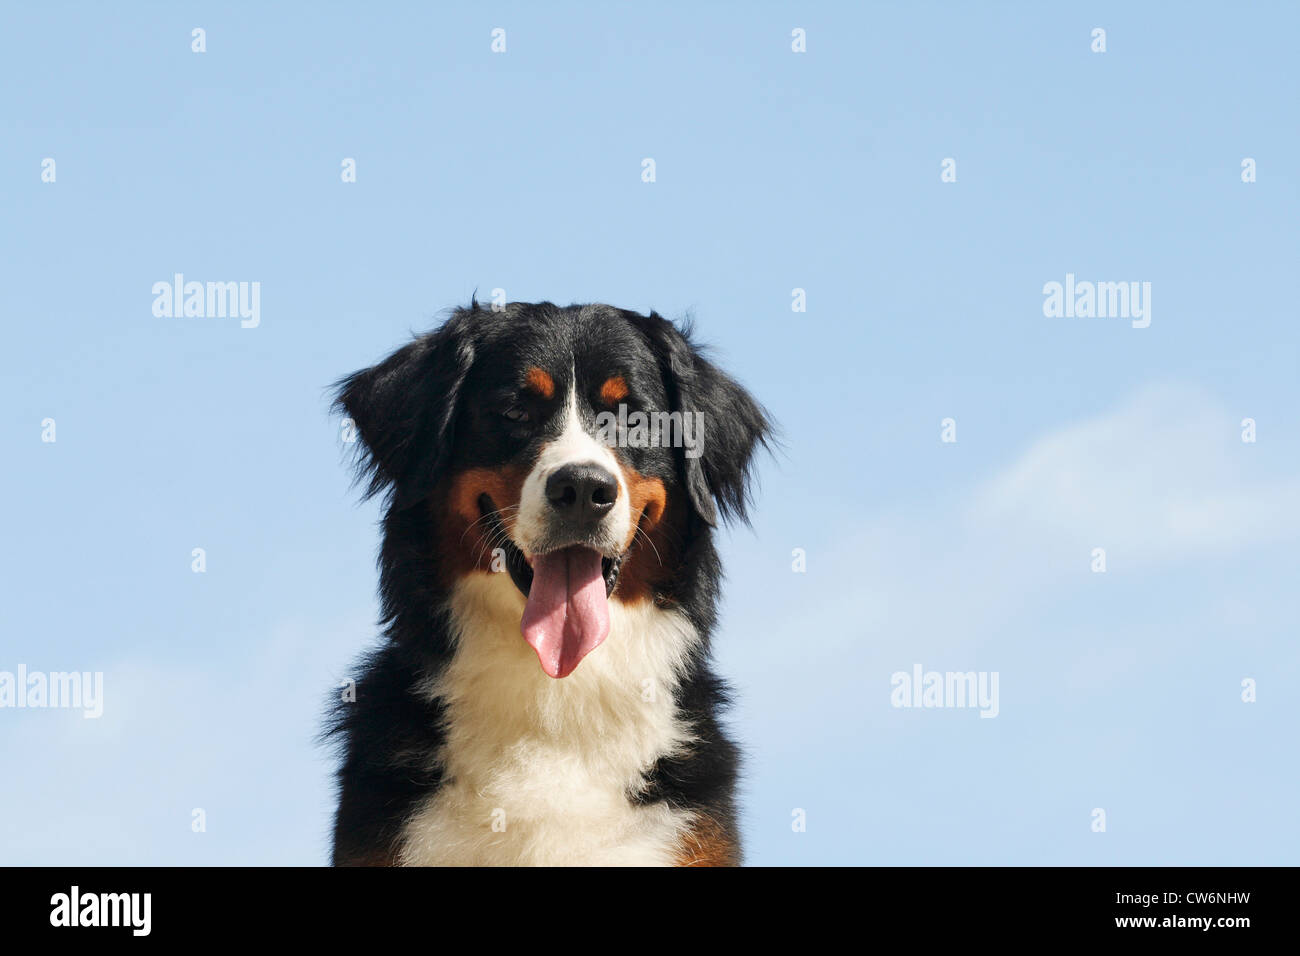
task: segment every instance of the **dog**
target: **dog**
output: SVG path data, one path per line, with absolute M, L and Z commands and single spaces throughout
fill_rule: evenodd
M 739 753 L 718 721 L 729 694 L 709 663 L 722 571 L 712 532 L 724 520 L 748 522 L 755 451 L 773 446 L 773 423 L 765 410 L 694 343 L 689 326 L 604 305 L 511 304 L 487 309 L 473 300 L 434 331 L 336 384 L 336 407 L 356 427 L 359 477 L 368 495 L 385 495 L 379 567 L 384 643 L 363 659 L 353 690 L 334 704 L 327 736 L 339 740 L 340 762 L 332 860 L 335 865 L 738 865 L 741 861 L 735 793 Z

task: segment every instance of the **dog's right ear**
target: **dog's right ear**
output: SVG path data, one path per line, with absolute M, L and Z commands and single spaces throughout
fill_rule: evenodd
M 469 331 L 471 310 L 460 310 L 438 330 L 420 337 L 375 366 L 357 372 L 337 382 L 334 406 L 352 420 L 364 448 L 357 462 L 358 478 L 367 482 L 366 498 L 391 488 L 393 509 L 407 509 L 425 499 L 445 470 L 450 458 L 461 389 L 474 357 L 474 347 Z

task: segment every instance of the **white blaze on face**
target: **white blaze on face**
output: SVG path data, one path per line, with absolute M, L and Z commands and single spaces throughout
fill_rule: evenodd
M 515 544 L 529 557 L 537 552 L 539 543 L 546 541 L 549 517 L 552 507 L 546 495 L 546 484 L 551 475 L 562 466 L 578 464 L 594 464 L 605 468 L 618 482 L 619 492 L 613 508 L 601 523 L 599 531 L 599 548 L 609 557 L 620 553 L 631 532 L 631 513 L 627 483 L 617 459 L 610 447 L 585 430 L 578 412 L 576 391 L 571 384 L 563 417 L 563 429 L 556 439 L 545 445 L 522 487 L 519 510 L 514 529 Z

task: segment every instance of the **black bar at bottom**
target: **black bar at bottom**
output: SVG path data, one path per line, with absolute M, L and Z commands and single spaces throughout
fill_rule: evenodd
M 85 943 L 103 937 L 163 940 L 337 942 L 347 939 L 395 943 L 399 932 L 436 947 L 464 937 L 498 943 L 502 932 L 581 938 L 595 927 L 614 928 L 616 937 L 586 938 L 588 945 L 622 939 L 632 946 L 642 933 L 659 936 L 702 923 L 723 937 L 745 929 L 784 928 L 814 939 L 839 925 L 864 944 L 876 930 L 906 933 L 924 941 L 1107 938 L 1182 943 L 1202 938 L 1222 944 L 1286 930 L 1290 919 L 1283 915 L 1297 872 L 1288 868 L 982 868 L 745 869 L 727 872 L 552 870 L 353 870 L 246 868 L 53 868 L 0 869 L 0 918 L 6 943 L 37 934 L 47 939 L 73 935 Z

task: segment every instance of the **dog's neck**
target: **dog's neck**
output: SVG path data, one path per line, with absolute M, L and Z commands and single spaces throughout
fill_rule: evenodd
M 635 763 L 646 767 L 678 742 L 666 726 L 675 719 L 674 693 L 699 636 L 681 613 L 655 607 L 649 600 L 626 606 L 615 597 L 610 602 L 610 635 L 570 676 L 557 680 L 547 676 L 519 630 L 525 600 L 505 573 L 468 575 L 454 589 L 451 600 L 452 654 L 442 671 L 427 683 L 426 692 L 438 698 L 449 714 L 448 771 L 457 774 L 456 755 L 469 741 L 457 738 L 460 729 L 478 741 L 491 739 L 504 746 L 523 740 L 572 747 L 581 743 L 584 760 L 599 760 L 607 747 L 616 747 L 619 765 L 627 765 L 629 742 L 637 742 Z
M 452 657 L 419 690 L 438 700 L 445 712 L 445 740 L 440 757 L 446 786 L 409 824 L 403 856 L 410 862 L 437 860 L 467 862 L 542 862 L 570 858 L 592 862 L 631 852 L 630 863 L 669 853 L 688 818 L 660 808 L 638 808 L 632 800 L 656 761 L 690 746 L 689 728 L 679 717 L 674 699 L 680 676 L 699 637 L 684 615 L 646 601 L 628 605 L 612 598 L 610 635 L 567 678 L 548 678 L 519 631 L 524 599 L 507 574 L 477 574 L 463 578 L 451 597 Z M 498 814 L 505 829 L 492 829 Z

